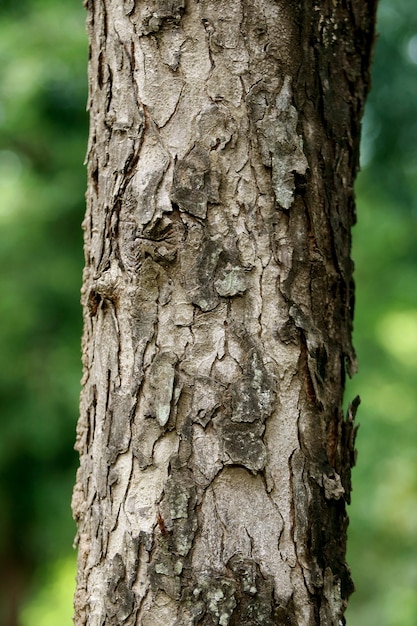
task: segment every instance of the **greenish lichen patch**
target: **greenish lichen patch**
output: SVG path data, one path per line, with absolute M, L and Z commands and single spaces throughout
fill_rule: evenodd
M 213 626 L 273 626 L 277 624 L 281 626 L 296 626 L 290 616 L 290 608 L 280 602 L 276 603 L 273 592 L 274 586 L 272 578 L 262 574 L 258 562 L 237 553 L 228 562 L 224 572 L 209 570 L 201 572 L 197 579 L 191 580 L 183 591 L 181 599 L 182 610 L 181 623 L 193 624 L 201 624 Z M 274 608 L 278 606 L 279 612 Z
M 260 421 L 256 420 L 251 423 L 237 423 L 233 422 L 227 417 L 222 417 L 214 419 L 214 425 L 219 435 L 220 440 L 223 446 L 224 460 L 225 464 L 234 464 L 241 465 L 254 473 L 261 471 L 265 466 L 267 458 L 267 454 L 265 445 L 262 439 L 264 432 L 264 427 Z
M 215 281 L 214 286 L 217 293 L 223 297 L 231 297 L 237 295 L 243 294 L 247 288 L 245 272 L 241 267 L 226 267 L 219 278 Z
M 272 182 L 277 204 L 285 209 L 289 209 L 294 202 L 295 174 L 303 175 L 307 172 L 308 163 L 303 151 L 303 143 L 302 138 L 297 132 L 298 113 L 292 102 L 291 78 L 286 76 L 280 91 L 271 93 L 265 88 L 264 94 L 258 94 L 257 107 L 256 111 L 259 118 L 256 124 L 259 146 L 264 165 L 272 168 Z
M 139 17 L 138 30 L 140 35 L 150 35 L 156 33 L 167 23 L 178 25 L 185 10 L 185 0 L 152 0 L 141 6 L 139 13 Z M 131 13 L 132 9 L 128 12 Z
M 148 399 L 148 412 L 150 417 L 155 417 L 159 425 L 163 427 L 167 424 L 170 415 L 175 377 L 175 365 L 176 359 L 174 355 L 169 353 L 164 352 L 157 355 L 151 364 L 148 382 L 149 386 Z
M 171 598 L 178 599 L 181 591 L 181 580 L 185 570 L 189 567 L 189 555 L 197 527 L 195 487 L 191 485 L 190 479 L 185 472 L 173 470 L 172 475 L 168 478 L 163 496 L 160 503 L 157 524 L 155 534 L 156 544 L 148 570 L 154 591 L 162 590 Z
M 235 591 L 236 593 L 236 582 L 224 576 L 219 576 L 217 572 L 209 573 L 203 572 L 194 583 L 183 592 L 183 605 L 184 619 L 191 620 L 192 624 L 202 623 L 223 626 L 229 626 L 232 614 L 236 606 Z
M 229 625 L 234 626 L 296 626 L 291 616 L 291 601 L 285 604 L 274 599 L 274 583 L 272 577 L 266 576 L 261 572 L 259 565 L 256 561 L 246 558 L 240 554 L 236 554 L 228 561 L 228 567 L 237 583 L 236 597 L 237 605 Z
M 232 401 L 232 421 L 237 422 L 252 422 L 256 420 L 263 422 L 270 416 L 274 406 L 276 395 L 274 381 L 264 365 L 256 349 L 252 349 L 249 353 L 247 363 L 241 364 L 244 368 L 244 376 L 240 379 L 231 387 Z

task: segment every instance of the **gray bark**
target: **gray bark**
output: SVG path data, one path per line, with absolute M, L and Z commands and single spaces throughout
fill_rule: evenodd
M 353 181 L 356 173 L 360 118 L 366 93 L 375 6 L 367 0 L 338 1 L 221 0 L 91 0 L 86 3 L 90 42 L 88 184 L 85 235 L 83 386 L 77 436 L 80 463 L 72 506 L 78 525 L 78 583 L 75 601 L 75 625 L 211 626 L 340 625 L 352 584 L 344 557 L 353 452 L 355 402 L 345 419 L 341 408 L 346 367 L 350 374 L 356 369 L 351 340 L 353 290 L 349 232 L 354 219 Z

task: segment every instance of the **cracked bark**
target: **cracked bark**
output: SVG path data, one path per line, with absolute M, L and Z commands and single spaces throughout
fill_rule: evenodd
M 345 562 L 346 514 L 354 452 L 356 401 L 344 418 L 342 404 L 345 371 L 355 372 L 355 357 L 351 342 L 353 290 L 349 232 L 354 219 L 353 181 L 356 173 L 360 118 L 368 85 L 375 3 L 363 0 L 290 2 L 282 0 L 151 0 L 86 0 L 90 41 L 88 183 L 85 234 L 83 386 L 77 436 L 80 464 L 73 499 L 74 516 L 78 524 L 78 582 L 75 600 L 75 625 L 210 626 L 343 625 L 343 613 L 353 585 Z

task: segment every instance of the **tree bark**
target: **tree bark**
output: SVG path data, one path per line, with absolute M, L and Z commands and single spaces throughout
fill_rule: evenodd
M 84 225 L 86 264 L 82 293 L 85 322 L 83 345 L 84 376 L 77 436 L 80 463 L 72 506 L 78 525 L 79 564 L 74 624 L 103 625 L 340 626 L 352 585 L 345 559 L 347 517 L 345 506 L 350 496 L 350 473 L 354 458 L 354 402 L 344 419 L 342 408 L 345 371 L 355 372 L 355 357 L 351 342 L 353 289 L 350 253 L 360 122 L 368 84 L 375 11 L 375 1 L 203 0 L 88 0 L 90 115 L 87 209 Z

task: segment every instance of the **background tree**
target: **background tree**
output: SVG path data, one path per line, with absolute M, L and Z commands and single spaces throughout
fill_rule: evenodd
M 70 546 L 75 531 L 68 508 L 77 456 L 71 455 L 78 400 L 80 322 L 77 304 L 82 261 L 79 227 L 83 213 L 85 181 L 83 166 L 86 133 L 85 102 L 86 43 L 83 8 L 79 2 L 56 3 L 52 0 L 22 0 L 18 3 L 4 0 L 0 8 L 0 214 L 1 310 L 0 341 L 1 398 L 0 429 L 0 563 L 6 563 L 6 545 L 17 563 L 18 544 L 37 571 L 22 590 L 31 593 L 20 615 L 23 626 L 71 624 L 74 564 Z M 415 462 L 417 391 L 415 387 L 417 343 L 416 320 L 416 257 L 416 179 L 417 149 L 412 130 L 417 117 L 414 0 L 379 0 L 379 24 L 371 93 L 364 124 L 362 172 L 357 185 L 358 223 L 354 232 L 355 281 L 357 285 L 355 343 L 359 358 L 359 372 L 346 396 L 361 395 L 358 465 L 354 473 L 348 560 L 357 589 L 349 603 L 346 623 L 358 626 L 415 626 L 417 616 L 415 567 L 417 523 L 415 515 L 417 492 Z M 3 579 L 0 584 L 1 624 L 10 598 Z
M 356 366 L 351 340 L 353 294 L 350 229 L 354 219 L 353 181 L 356 174 L 360 123 L 367 89 L 375 6 L 369 2 L 346 6 L 323 2 L 319 11 L 309 3 L 291 4 L 260 0 L 256 3 L 177 0 L 170 3 L 87 3 L 90 49 L 88 183 L 85 234 L 83 388 L 77 434 L 80 463 L 72 507 L 78 524 L 78 582 L 75 604 L 75 624 L 280 624 L 340 624 L 352 586 L 344 555 L 353 450 L 355 405 L 350 406 L 345 420 L 341 409 L 346 369 L 351 376 Z

